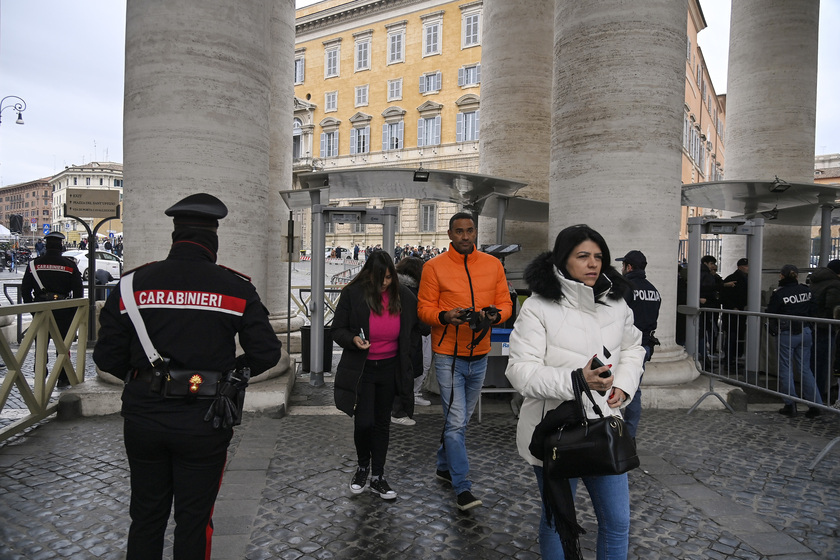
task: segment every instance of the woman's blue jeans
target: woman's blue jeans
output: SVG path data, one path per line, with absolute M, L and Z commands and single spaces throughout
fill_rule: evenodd
M 598 523 L 597 548 L 596 560 L 626 560 L 628 552 L 629 540 L 630 512 L 628 478 L 626 473 L 621 475 L 582 478 L 592 501 Z M 539 534 L 540 551 L 543 560 L 565 560 L 564 554 L 560 538 L 554 527 L 549 525 L 546 519 L 544 504 L 542 507 Z M 534 467 L 541 498 L 543 494 L 543 469 L 540 465 Z M 576 496 L 578 479 L 570 479 L 572 496 Z

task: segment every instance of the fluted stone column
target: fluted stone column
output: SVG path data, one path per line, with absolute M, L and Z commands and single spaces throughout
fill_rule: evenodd
M 270 46 L 272 42 L 272 0 L 184 0 L 177 2 L 127 1 L 124 131 L 124 211 L 126 268 L 165 258 L 171 242 L 172 221 L 163 214 L 164 209 L 186 195 L 204 191 L 219 197 L 229 207 L 229 215 L 219 226 L 220 248 L 218 262 L 251 276 L 261 296 L 266 297 L 269 261 L 266 257 L 266 231 L 274 215 L 271 211 L 273 199 L 269 183 L 269 138 L 271 78 L 273 72 Z M 289 46 L 288 67 L 292 66 L 293 49 Z M 285 10 L 292 10 L 291 2 L 282 2 Z M 290 100 L 287 123 L 292 122 Z
M 528 183 L 517 195 L 548 202 L 548 178 L 551 147 L 551 96 L 553 64 L 554 0 L 485 0 L 483 10 L 481 112 L 479 173 Z M 522 244 L 522 251 L 505 259 L 506 268 L 512 276 L 522 271 L 535 256 L 549 247 L 547 223 L 506 220 L 504 242 Z M 480 226 L 481 243 L 496 243 L 496 222 L 494 217 L 483 217 Z
M 294 23 L 294 0 L 279 0 L 274 2 L 271 23 L 271 88 L 269 133 L 270 143 L 269 166 L 269 219 L 266 225 L 267 235 L 263 255 L 268 259 L 267 288 L 264 300 L 271 314 L 270 320 L 276 332 L 285 332 L 289 330 L 298 330 L 304 321 L 294 309 L 290 319 L 288 302 L 289 290 L 288 274 L 290 264 L 279 256 L 287 254 L 287 239 L 289 210 L 277 192 L 292 189 L 292 140 L 293 102 L 294 94 L 293 63 L 295 32 Z
M 555 16 L 555 67 L 550 188 L 550 236 L 571 224 L 586 223 L 603 234 L 615 259 L 633 248 L 645 252 L 648 261 L 647 276 L 663 295 L 657 335 L 662 343 L 645 373 L 645 385 L 677 384 L 693 380 L 698 374 L 680 346 L 675 345 L 676 299 L 676 261 L 679 233 L 682 122 L 683 118 L 687 5 L 684 1 L 660 0 L 581 2 L 574 0 L 557 0 Z
M 732 2 L 727 93 L 726 158 L 725 179 L 730 180 L 759 180 L 772 181 L 776 176 L 789 182 L 812 182 L 814 169 L 819 2 L 792 0 L 739 0 Z M 775 288 L 780 267 L 787 263 L 807 265 L 810 252 L 810 226 L 774 226 L 770 220 L 764 229 L 764 243 L 763 268 L 777 271 L 763 276 L 762 289 Z

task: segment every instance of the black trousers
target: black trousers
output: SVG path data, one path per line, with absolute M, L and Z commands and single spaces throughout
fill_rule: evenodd
M 399 361 L 398 356 L 384 360 L 369 360 L 365 362 L 365 369 L 359 383 L 357 408 L 354 417 L 354 438 L 359 465 L 365 467 L 372 463 L 371 474 L 375 476 L 384 474 L 384 466 L 388 449 L 391 418 L 391 410 L 395 394 L 395 379 Z
M 214 503 L 220 486 L 232 430 L 221 430 L 209 435 L 196 435 L 173 432 L 149 431 L 127 420 L 124 424 L 124 440 L 130 468 L 131 491 L 130 522 L 126 560 L 158 560 L 162 558 L 165 532 L 173 501 L 175 506 L 174 560 L 205 560 L 210 558 L 213 527 L 211 517 Z

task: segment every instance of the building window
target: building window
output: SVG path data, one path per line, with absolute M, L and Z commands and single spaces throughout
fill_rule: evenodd
M 325 78 L 335 77 L 339 76 L 340 69 L 339 65 L 340 49 L 339 45 L 325 49 Z
M 88 178 L 86 178 L 86 185 L 89 186 L 91 185 L 91 180 L 88 176 Z
M 480 111 L 477 110 L 472 112 L 456 113 L 456 142 L 479 141 L 479 115 Z
M 73 185 L 76 186 L 77 184 L 77 179 L 75 176 L 73 179 Z
M 371 42 L 370 35 L 367 33 L 367 37 L 356 42 L 355 57 L 355 71 L 370 70 L 370 52 Z
M 687 40 L 687 48 L 686 57 L 689 62 L 691 59 L 691 40 L 689 37 Z
M 388 80 L 387 97 L 387 101 L 402 100 L 402 78 L 398 78 L 400 79 Z
M 436 209 L 436 204 L 432 203 L 423 203 L 421 206 L 421 219 L 420 228 L 421 232 L 436 232 L 436 218 L 437 214 Z
M 463 87 L 477 85 L 480 83 L 480 64 L 471 65 L 463 67 L 458 70 L 458 85 Z
M 480 13 L 470 12 L 472 13 L 463 13 L 462 24 L 463 33 L 462 38 L 462 47 L 465 48 L 480 45 Z
M 298 159 L 302 157 L 302 123 L 299 119 L 295 118 L 293 122 L 293 159 Z
M 423 16 L 422 15 L 423 23 L 422 48 L 422 55 L 423 57 L 441 54 L 441 42 L 442 20 L 443 12 L 437 12 Z
M 440 71 L 437 72 L 427 73 L 420 77 L 419 86 L 419 92 L 422 94 L 440 92 L 442 85 L 442 75 Z
M 388 34 L 387 53 L 387 63 L 390 64 L 404 62 L 404 52 L 405 30 L 399 30 Z
M 369 85 L 364 85 L 362 86 L 357 86 L 355 89 L 355 107 L 368 106 L 368 99 Z
M 440 115 L 430 118 L 420 118 L 418 121 L 418 147 L 429 146 L 435 146 L 440 144 L 441 117 Z
M 103 186 L 104 181 L 101 177 L 99 181 L 100 186 Z
M 383 138 L 382 151 L 403 149 L 404 121 L 398 121 L 400 122 L 387 123 L 383 125 Z
M 332 91 L 334 92 L 329 92 L 325 93 L 325 112 L 332 112 L 337 111 L 337 91 Z
M 295 58 L 294 65 L 294 81 L 295 85 L 301 84 L 304 82 L 305 70 L 305 60 L 303 56 L 298 56 L 300 57 Z
M 370 127 L 369 125 L 362 128 L 352 128 L 350 132 L 350 155 L 370 153 Z
M 334 157 L 338 156 L 338 138 L 339 134 L 337 130 L 329 132 L 323 132 L 321 135 L 321 142 L 320 151 L 321 157 Z
M 123 180 L 118 179 L 114 179 L 113 183 L 114 187 L 122 187 L 123 185 Z

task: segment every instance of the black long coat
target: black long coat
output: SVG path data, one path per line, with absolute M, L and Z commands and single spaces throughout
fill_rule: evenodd
M 336 371 L 334 394 L 336 407 L 350 416 L 354 415 L 357 398 L 357 390 L 367 357 L 369 351 L 357 349 L 352 339 L 362 331 L 369 333 L 370 309 L 365 302 L 363 285 L 353 284 L 343 288 L 333 319 L 331 332 L 333 340 L 344 349 Z M 411 417 L 414 411 L 413 372 L 410 355 L 412 330 L 416 329 L 418 322 L 416 310 L 417 304 L 415 296 L 404 286 L 400 286 L 401 313 L 398 356 L 399 360 L 399 367 L 395 381 L 397 395 L 401 400 L 403 410 Z

